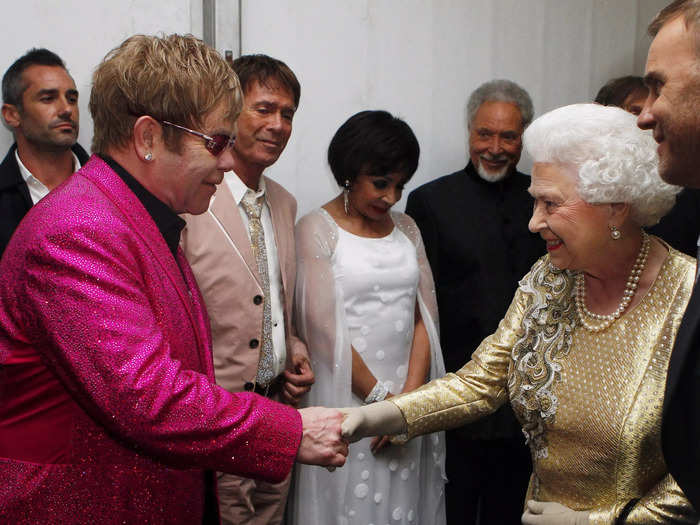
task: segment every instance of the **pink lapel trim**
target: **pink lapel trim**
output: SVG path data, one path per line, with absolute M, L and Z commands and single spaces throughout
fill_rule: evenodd
M 181 270 L 190 294 L 191 301 L 196 319 L 199 332 L 202 336 L 202 340 L 199 346 L 199 354 L 201 370 L 205 370 L 207 375 L 210 379 L 214 380 L 214 376 L 213 355 L 211 351 L 212 345 L 210 324 L 204 301 L 198 286 L 194 275 L 182 249 L 178 246 L 177 255 L 177 262 Z

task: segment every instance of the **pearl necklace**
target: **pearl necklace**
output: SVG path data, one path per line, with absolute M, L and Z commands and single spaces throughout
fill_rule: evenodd
M 610 326 L 615 320 L 619 318 L 629 305 L 636 292 L 639 280 L 645 268 L 651 244 L 649 236 L 643 230 L 641 247 L 626 283 L 626 287 L 619 305 L 613 313 L 605 315 L 592 313 L 586 308 L 586 300 L 585 281 L 583 272 L 576 275 L 576 283 L 575 302 L 577 313 L 582 324 L 587 330 L 594 332 L 599 332 L 604 330 Z M 598 323 L 592 322 L 588 319 L 598 320 Z

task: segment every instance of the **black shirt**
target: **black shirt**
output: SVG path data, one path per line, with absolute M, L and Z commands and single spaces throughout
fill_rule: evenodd
M 140 201 L 155 223 L 163 237 L 171 252 L 175 257 L 179 243 L 181 232 L 185 225 L 185 221 L 181 218 L 165 204 L 157 198 L 151 193 L 117 162 L 109 156 L 99 155 L 119 176 Z

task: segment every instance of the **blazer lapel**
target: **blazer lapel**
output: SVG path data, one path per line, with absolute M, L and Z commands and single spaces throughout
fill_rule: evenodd
M 209 211 L 215 218 L 231 241 L 237 252 L 244 261 L 259 284 L 261 282 L 259 275 L 255 258 L 253 254 L 249 237 L 240 215 L 239 209 L 229 189 L 224 182 L 218 188 L 211 203 Z
M 287 279 L 286 264 L 289 259 L 291 247 L 288 242 L 289 237 L 288 228 L 293 228 L 293 225 L 286 224 L 281 208 L 281 204 L 278 200 L 278 196 L 272 184 L 266 184 L 266 197 L 272 220 L 279 265 L 282 279 L 283 291 L 286 294 L 289 289 Z
M 28 187 L 21 175 L 20 170 L 15 157 L 15 152 L 17 147 L 14 143 L 0 165 L 0 191 L 5 191 L 14 187 L 18 190 L 20 194 L 27 211 L 31 208 L 33 204 Z
M 178 246 L 177 255 L 177 261 L 189 292 L 192 302 L 192 307 L 199 337 L 199 354 L 201 367 L 212 380 L 214 377 L 214 372 L 212 354 L 212 345 L 209 319 L 202 296 L 191 268 L 181 248 Z

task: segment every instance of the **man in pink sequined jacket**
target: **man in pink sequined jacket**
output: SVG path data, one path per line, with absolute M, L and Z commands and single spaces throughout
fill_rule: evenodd
M 135 36 L 107 55 L 94 74 L 90 106 L 95 126 L 91 161 L 31 210 L 11 240 L 0 266 L 0 523 L 189 523 L 218 522 L 213 469 L 277 482 L 287 476 L 294 461 L 342 466 L 348 447 L 339 437 L 341 415 L 334 410 L 314 408 L 299 411 L 250 393 L 231 394 L 214 383 L 208 318 L 196 282 L 178 244 L 183 222 L 176 213 L 202 213 L 232 162 L 230 147 L 235 119 L 241 108 L 240 86 L 226 63 L 210 48 L 193 37 L 158 37 Z

